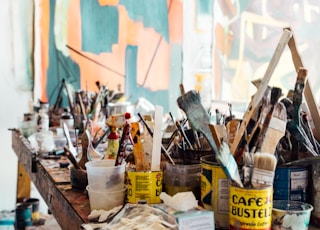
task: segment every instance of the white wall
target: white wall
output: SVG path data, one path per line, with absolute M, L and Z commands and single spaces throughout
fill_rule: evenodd
M 0 181 L 1 185 L 0 210 L 11 210 L 15 208 L 17 173 L 17 158 L 11 147 L 11 133 L 8 128 L 18 128 L 18 117 L 22 117 L 23 113 L 29 112 L 28 102 L 32 99 L 32 94 L 26 81 L 25 83 L 27 68 L 26 70 L 24 65 L 28 63 L 21 60 L 23 53 L 28 51 L 16 50 L 21 46 L 17 45 L 24 37 L 17 34 L 16 39 L 12 39 L 17 32 L 18 28 L 13 27 L 14 19 L 13 15 L 20 12 L 13 11 L 11 6 L 22 3 L 25 0 L 1 0 L 0 15 L 0 29 L 1 33 L 0 40 L 0 121 Z M 20 64 L 14 60 L 21 59 Z M 24 72 L 26 75 L 22 76 Z

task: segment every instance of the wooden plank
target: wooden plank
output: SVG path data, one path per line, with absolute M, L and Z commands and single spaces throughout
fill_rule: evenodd
M 23 201 L 22 200 L 25 198 L 30 197 L 31 189 L 31 182 L 30 178 L 24 168 L 20 162 L 18 162 L 18 169 L 17 188 L 17 198 L 16 196 L 17 202 Z
M 43 198 L 62 229 L 79 230 L 82 223 L 88 222 L 87 216 L 90 212 L 90 206 L 88 197 L 83 191 L 79 191 L 72 189 L 71 184 L 63 185 L 56 183 L 50 174 L 46 170 L 38 160 L 32 173 L 32 156 L 33 152 L 29 143 L 21 134 L 19 131 L 12 131 L 12 147 L 25 170 Z

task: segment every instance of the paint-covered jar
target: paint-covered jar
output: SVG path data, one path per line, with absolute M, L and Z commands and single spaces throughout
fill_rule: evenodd
M 39 112 L 37 120 L 37 131 L 40 132 L 44 132 L 49 131 L 49 117 L 45 110 L 41 109 L 39 109 Z
M 32 226 L 32 204 L 28 203 L 19 203 L 16 205 L 15 216 L 15 229 L 20 230 L 25 230 L 28 226 Z

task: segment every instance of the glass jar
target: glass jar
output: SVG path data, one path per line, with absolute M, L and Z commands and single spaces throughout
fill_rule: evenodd
M 63 113 L 61 114 L 60 121 L 60 127 L 63 127 L 63 124 L 66 123 L 66 124 L 69 129 L 73 129 L 74 127 L 74 119 L 72 113 L 71 114 L 70 110 L 71 109 L 65 108 Z

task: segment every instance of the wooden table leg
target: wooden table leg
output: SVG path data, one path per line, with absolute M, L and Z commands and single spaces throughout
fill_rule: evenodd
M 31 181 L 29 176 L 25 170 L 23 166 L 19 161 L 18 163 L 18 168 L 17 187 L 17 202 L 21 202 L 24 198 L 29 197 L 30 197 L 31 189 Z

